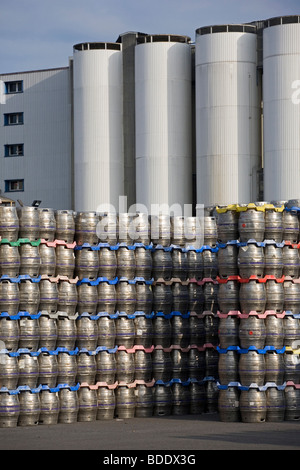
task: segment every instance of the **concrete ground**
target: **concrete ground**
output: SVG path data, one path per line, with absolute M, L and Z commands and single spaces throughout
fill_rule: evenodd
M 205 450 L 300 450 L 300 421 L 285 421 L 277 423 L 266 422 L 262 423 L 235 423 L 221 422 L 217 413 L 206 413 L 199 415 L 171 416 L 142 418 L 116 419 L 104 421 L 82 422 L 71 424 L 40 425 L 27 427 L 0 428 L 0 450 L 96 450 L 101 451 L 98 455 L 101 464 L 106 455 L 123 455 L 140 455 L 144 455 L 146 460 L 148 454 L 164 451 L 171 455 L 183 454 L 186 456 L 195 454 L 199 457 L 198 451 Z M 138 450 L 143 450 L 143 454 L 138 454 Z

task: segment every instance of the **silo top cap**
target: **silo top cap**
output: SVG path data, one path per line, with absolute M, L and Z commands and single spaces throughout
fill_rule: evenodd
M 121 50 L 121 45 L 120 43 L 100 42 L 87 42 L 85 43 L 80 43 L 73 46 L 74 51 L 75 50 L 81 51 L 90 50 L 102 50 L 106 49 L 115 50 Z
M 257 29 L 255 25 L 245 24 L 225 24 L 223 25 L 218 25 L 201 27 L 196 30 L 196 34 L 201 35 L 216 33 L 225 32 L 235 32 L 256 33 Z
M 300 15 L 292 15 L 288 16 L 274 17 L 267 20 L 265 20 L 264 25 L 265 28 L 278 25 L 291 24 L 300 23 Z
M 137 44 L 149 43 L 154 42 L 172 42 L 189 43 L 192 39 L 188 36 L 179 35 L 167 34 L 150 34 L 137 38 Z

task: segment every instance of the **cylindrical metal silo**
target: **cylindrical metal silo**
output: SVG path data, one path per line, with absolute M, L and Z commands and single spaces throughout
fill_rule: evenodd
M 99 211 L 112 210 L 112 206 L 117 212 L 119 203 L 119 195 L 124 195 L 123 123 L 123 80 L 121 43 L 86 43 L 75 45 L 73 57 L 74 69 L 73 87 L 74 99 L 74 203 L 76 211 L 95 211 L 101 206 Z
M 148 213 L 154 213 L 150 206 L 158 204 L 161 212 L 166 214 L 171 206 L 178 208 L 178 216 L 183 214 L 184 204 L 192 204 L 192 101 L 191 97 L 192 87 L 192 70 L 190 38 L 185 36 L 166 35 L 148 35 L 144 37 L 138 38 L 135 50 L 135 83 L 136 89 L 135 100 L 136 122 L 136 202 L 147 207 Z
M 249 203 L 258 197 L 258 181 L 260 165 L 260 94 L 259 81 L 257 77 L 257 37 L 255 25 L 241 24 L 243 25 L 221 25 L 202 27 L 196 30 L 195 84 L 196 96 L 196 154 L 197 203 L 207 206 L 237 203 Z
M 265 23 L 265 27 L 263 31 L 263 92 L 264 114 L 264 196 L 265 200 L 287 200 L 299 197 L 300 161 L 299 157 L 300 147 L 300 61 L 300 16 L 286 16 L 268 19 Z

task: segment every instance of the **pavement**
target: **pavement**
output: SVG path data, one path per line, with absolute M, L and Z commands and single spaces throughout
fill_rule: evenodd
M 47 425 L 41 424 L 34 426 L 7 428 L 0 429 L 0 450 L 97 450 L 97 463 L 114 464 L 124 464 L 133 468 L 133 462 L 116 460 L 124 455 L 133 456 L 142 460 L 143 464 L 180 464 L 185 463 L 192 464 L 199 463 L 200 451 L 233 450 L 300 450 L 300 420 L 293 421 L 253 423 L 233 422 L 220 422 L 218 413 L 204 413 L 200 415 L 168 416 L 155 417 L 101 420 L 90 422 L 79 422 L 72 424 L 61 424 Z M 164 460 L 163 453 L 168 455 L 168 461 Z

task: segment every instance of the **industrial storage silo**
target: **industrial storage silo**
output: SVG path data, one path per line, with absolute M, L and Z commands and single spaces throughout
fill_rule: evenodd
M 300 192 L 300 77 L 300 16 L 288 16 L 274 18 L 267 20 L 263 32 L 263 91 L 264 113 L 264 199 L 269 200 L 286 200 L 299 198 Z
M 73 57 L 74 131 L 74 205 L 76 211 L 96 211 L 100 205 L 111 205 L 118 211 L 119 195 L 124 196 L 123 123 L 123 80 L 121 43 L 86 43 L 75 45 Z
M 257 76 L 257 42 L 256 25 L 226 25 L 202 27 L 196 30 L 196 56 L 195 60 L 196 76 L 196 128 L 197 176 L 197 203 L 207 206 L 218 204 L 247 203 L 258 200 L 258 189 L 259 171 L 261 166 L 260 149 L 260 85 Z
M 192 204 L 192 102 L 191 98 L 192 78 L 191 49 L 190 38 L 185 36 L 165 35 L 149 35 L 138 38 L 135 50 L 135 80 L 136 92 L 135 96 L 136 122 L 136 202 L 144 205 L 150 214 L 152 205 L 159 205 L 161 209 L 173 206 L 179 207 L 179 212 L 184 211 L 183 204 Z

